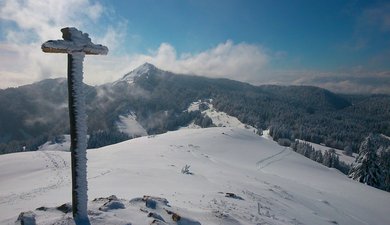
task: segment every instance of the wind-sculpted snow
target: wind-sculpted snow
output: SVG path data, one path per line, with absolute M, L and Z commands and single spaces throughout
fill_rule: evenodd
M 118 144 L 88 151 L 88 168 L 90 207 L 89 216 L 92 224 L 131 224 L 150 225 L 154 220 L 156 224 L 200 224 L 204 225 L 231 224 L 314 224 L 377 225 L 390 224 L 388 213 L 390 206 L 390 197 L 387 193 L 349 179 L 338 171 L 321 165 L 246 129 L 227 127 L 217 127 L 204 129 L 185 129 L 160 135 L 137 138 Z M 0 200 L 8 196 L 7 202 L 0 201 L 0 224 L 13 224 L 21 212 L 33 211 L 37 224 L 71 224 L 71 213 L 60 212 L 55 208 L 71 201 L 69 190 L 71 186 L 68 169 L 70 161 L 70 152 L 27 152 L 0 156 Z M 38 193 L 34 191 L 41 187 L 44 188 L 57 183 L 53 188 Z M 191 175 L 180 172 L 186 165 L 190 166 Z M 23 194 L 30 194 L 29 198 L 17 198 Z M 59 182 L 59 176 L 63 176 L 63 181 Z M 46 211 L 35 210 L 40 207 Z M 52 154 L 46 158 L 45 153 Z M 113 195 L 118 197 L 106 197 Z

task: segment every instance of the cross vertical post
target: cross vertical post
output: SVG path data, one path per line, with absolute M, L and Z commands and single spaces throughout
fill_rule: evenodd
M 88 200 L 87 195 L 87 172 L 86 168 L 87 156 L 86 152 L 87 144 L 87 117 L 85 107 L 85 100 L 83 88 L 83 61 L 86 54 L 99 55 L 106 55 L 108 52 L 108 48 L 101 45 L 93 44 L 88 35 L 72 27 L 67 27 L 60 30 L 62 31 L 64 40 L 51 40 L 42 44 L 42 48 L 43 52 L 54 53 L 68 53 L 68 70 L 67 74 L 68 86 L 68 95 L 69 113 L 70 125 L 71 145 L 70 149 L 71 153 L 72 187 L 72 204 L 73 216 L 76 224 L 89 224 L 87 209 Z

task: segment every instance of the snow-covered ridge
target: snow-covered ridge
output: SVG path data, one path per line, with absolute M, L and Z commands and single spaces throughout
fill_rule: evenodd
M 196 111 L 200 111 L 204 116 L 208 116 L 212 121 L 215 126 L 220 127 L 231 127 L 247 129 L 252 131 L 256 134 L 258 130 L 252 126 L 243 123 L 235 117 L 229 115 L 224 112 L 218 111 L 215 109 L 212 103 L 213 101 L 212 99 L 208 99 L 203 101 L 201 100 L 191 103 L 187 110 L 189 112 Z M 197 127 L 193 124 L 192 124 L 188 127 L 191 128 L 198 128 L 199 126 Z
M 152 221 L 164 219 L 166 224 L 202 224 L 206 225 L 229 224 L 249 225 L 256 224 L 314 224 L 323 225 L 336 224 L 377 225 L 390 224 L 388 213 L 390 206 L 390 194 L 351 180 L 334 169 L 327 168 L 246 129 L 227 127 L 216 127 L 204 129 L 189 129 L 165 133 L 160 135 L 138 138 L 110 146 L 88 151 L 88 175 L 90 200 L 99 199 L 89 203 L 91 224 L 126 224 L 149 225 Z M 70 152 L 38 151 L 1 155 L 0 161 L 0 224 L 14 224 L 20 212 L 33 210 L 37 215 L 36 220 L 38 225 L 56 224 L 71 224 L 70 213 L 55 212 L 53 208 L 71 201 L 70 162 Z M 156 209 L 142 201 L 143 195 L 157 198 Z M 173 221 L 172 216 L 166 210 L 172 211 L 183 217 L 182 221 Z M 182 174 L 182 168 L 189 164 L 189 174 Z M 108 202 L 111 195 L 116 195 L 119 199 Z M 43 205 L 48 211 L 34 211 Z

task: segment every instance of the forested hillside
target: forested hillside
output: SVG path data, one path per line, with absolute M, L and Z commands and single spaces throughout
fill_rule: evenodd
M 297 138 L 317 143 L 323 143 L 327 146 L 342 149 L 348 146 L 357 152 L 360 144 L 369 133 L 378 133 L 390 136 L 390 95 L 339 95 L 321 88 L 306 86 L 255 86 L 226 79 L 212 79 L 198 76 L 180 75 L 160 70 L 152 65 L 145 64 L 116 82 L 94 87 L 86 85 L 88 122 L 90 139 L 89 148 L 99 147 L 131 138 L 118 130 L 116 124 L 120 115 L 135 114 L 138 122 L 150 135 L 177 129 L 194 121 L 202 122 L 203 116 L 198 112 L 185 111 L 191 103 L 200 99 L 213 99 L 213 104 L 216 109 L 236 117 L 244 123 L 263 129 L 268 129 L 275 140 L 282 138 L 293 141 Z M 67 94 L 66 79 L 54 79 L 16 88 L 0 90 L 0 105 L 5 106 L 0 108 L 0 149 L 2 153 L 21 151 L 24 145 L 26 150 L 34 150 L 41 144 L 49 140 L 55 140 L 56 136 L 68 133 Z

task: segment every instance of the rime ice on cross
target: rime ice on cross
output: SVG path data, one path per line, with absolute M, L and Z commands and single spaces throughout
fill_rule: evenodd
M 42 44 L 42 48 L 43 52 L 54 53 L 68 53 L 68 87 L 69 109 L 70 124 L 71 144 L 72 182 L 72 198 L 73 214 L 76 224 L 89 223 L 87 211 L 87 173 L 86 168 L 87 128 L 85 106 L 85 102 L 83 90 L 83 61 L 86 54 L 99 55 L 106 55 L 108 52 L 108 48 L 101 45 L 93 44 L 87 33 L 83 33 L 75 28 L 71 27 L 61 29 L 63 40 L 50 40 Z

